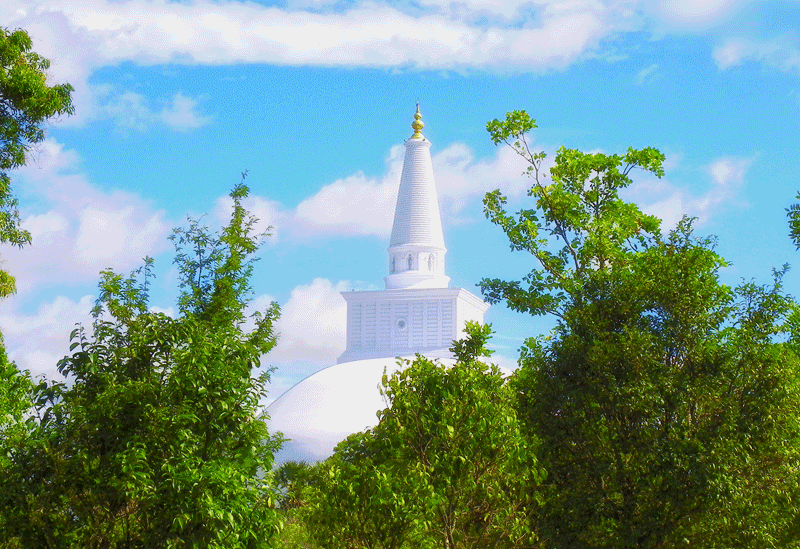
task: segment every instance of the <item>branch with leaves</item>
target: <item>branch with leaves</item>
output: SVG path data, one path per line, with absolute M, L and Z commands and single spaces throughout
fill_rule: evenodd
M 520 210 L 515 217 L 506 211 L 507 198 L 497 190 L 486 194 L 484 201 L 485 216 L 506 233 L 512 250 L 528 252 L 537 259 L 540 269 L 533 270 L 523 279 L 528 285 L 496 279 L 483 279 L 480 284 L 485 297 L 492 303 L 505 300 L 512 309 L 537 315 L 550 314 L 563 318 L 564 306 L 582 300 L 582 287 L 586 280 L 612 267 L 621 268 L 630 253 L 653 244 L 660 238 L 659 220 L 640 211 L 635 205 L 626 203 L 619 198 L 618 192 L 631 184 L 630 173 L 636 168 L 663 177 L 663 154 L 652 148 L 637 150 L 631 148 L 623 155 L 590 154 L 561 147 L 556 156 L 555 165 L 545 174 L 541 166 L 546 156 L 544 152 L 532 152 L 526 134 L 537 126 L 525 111 L 512 111 L 501 121 L 496 119 L 487 123 L 487 129 L 494 144 L 505 143 L 530 164 L 525 173 L 534 181 L 527 194 L 536 199 L 535 208 Z M 551 182 L 546 184 L 543 179 L 549 176 Z

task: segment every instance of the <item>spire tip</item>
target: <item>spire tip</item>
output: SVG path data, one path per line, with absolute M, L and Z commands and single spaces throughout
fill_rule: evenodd
M 419 103 L 417 100 L 416 107 L 416 112 L 414 116 L 415 120 L 411 125 L 415 131 L 413 135 L 412 134 L 412 139 L 418 139 L 423 138 L 421 131 L 425 125 L 421 120 L 422 116 L 419 109 Z

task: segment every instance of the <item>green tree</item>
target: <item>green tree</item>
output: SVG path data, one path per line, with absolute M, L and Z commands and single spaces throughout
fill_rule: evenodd
M 19 371 L 15 364 L 8 360 L 0 335 L 0 474 L 7 470 L 11 464 L 8 453 L 6 449 L 14 446 L 18 440 L 26 437 L 28 429 L 28 417 L 33 405 L 34 385 L 27 372 L 23 373 Z M 3 529 L 2 515 L 0 512 L 0 533 Z
M 487 217 L 504 229 L 513 249 L 529 251 L 541 264 L 521 281 L 484 280 L 481 285 L 490 302 L 505 300 L 512 309 L 537 314 L 553 313 L 559 320 L 550 337 L 527 340 L 513 383 L 518 395 L 518 413 L 528 436 L 539 442 L 537 457 L 549 474 L 543 488 L 545 504 L 532 523 L 549 547 L 790 547 L 798 544 L 798 497 L 800 365 L 792 344 L 774 342 L 774 337 L 792 330 L 795 303 L 781 291 L 781 270 L 771 288 L 748 283 L 734 290 L 720 283 L 718 273 L 727 264 L 713 251 L 714 241 L 694 236 L 689 218 L 662 239 L 658 221 L 618 198 L 618 191 L 630 184 L 629 173 L 637 167 L 661 176 L 663 155 L 651 148 L 612 156 L 560 149 L 546 185 L 541 168 L 543 153 L 530 153 L 524 135 L 536 125 L 523 111 L 486 125 L 495 144 L 506 142 L 530 162 L 536 208 L 511 216 L 504 209 L 507 200 L 498 192 L 488 193 L 484 202 Z
M 29 411 L 31 402 L 30 397 L 33 391 L 33 384 L 27 375 L 21 375 L 14 364 L 9 361 L 4 349 L 0 344 L 0 435 L 9 425 L 18 423 L 24 420 L 25 413 Z
M 422 515 L 419 504 L 421 499 L 419 475 L 416 471 L 407 476 L 398 476 L 392 469 L 387 447 L 369 431 L 354 434 L 338 445 L 333 456 L 314 467 L 306 478 L 306 485 L 302 491 L 304 503 L 298 515 L 312 538 L 317 544 L 328 549 L 400 549 L 415 540 L 414 547 L 423 547 L 419 544 L 418 528 Z
M 589 154 L 561 147 L 556 156 L 555 165 L 549 172 L 551 183 L 545 184 L 546 174 L 542 169 L 545 153 L 531 151 L 525 135 L 537 126 L 524 111 L 513 111 L 504 121 L 494 120 L 486 125 L 494 144 L 506 143 L 530 164 L 526 173 L 534 180 L 528 194 L 536 199 L 535 208 L 521 210 L 516 218 L 504 210 L 507 199 L 497 190 L 486 194 L 484 202 L 486 216 L 504 230 L 514 251 L 526 251 L 536 258 L 540 267 L 534 269 L 520 281 L 484 280 L 480 283 L 483 293 L 491 302 L 506 301 L 512 309 L 537 315 L 552 314 L 562 318 L 566 308 L 583 303 L 583 285 L 596 274 L 607 272 L 612 265 L 621 268 L 633 254 L 658 239 L 660 222 L 656 217 L 644 214 L 636 206 L 619 199 L 618 192 L 631 184 L 630 174 L 635 168 L 663 176 L 663 154 L 652 148 L 637 150 L 631 148 L 623 155 Z
M 71 114 L 73 110 L 70 95 L 72 88 L 69 84 L 48 86 L 45 73 L 50 62 L 31 51 L 32 45 L 30 37 L 24 30 L 11 31 L 0 27 L 0 243 L 21 247 L 30 242 L 30 234 L 21 227 L 17 200 L 12 194 L 10 171 L 25 164 L 27 154 L 31 146 L 43 140 L 45 120 L 59 114 Z M 25 431 L 25 416 L 32 404 L 32 383 L 27 372 L 19 372 L 15 364 L 9 360 L 0 334 L 0 442 L 14 438 Z M 17 288 L 14 277 L 4 269 L 0 269 L 0 298 L 13 294 Z M 0 452 L 0 462 L 7 459 L 5 452 Z
M 282 524 L 281 530 L 274 540 L 274 549 L 317 549 L 321 548 L 313 540 L 307 524 L 302 519 L 302 507 L 306 505 L 304 492 L 311 476 L 312 466 L 304 461 L 299 462 L 289 461 L 280 466 L 274 473 L 275 486 L 279 492 L 278 501 Z
M 274 476 L 276 487 L 281 493 L 278 499 L 281 509 L 291 509 L 303 505 L 301 490 L 307 479 L 311 465 L 304 461 L 290 461 L 281 465 L 275 472 Z
M 71 114 L 73 110 L 70 95 L 72 88 L 69 84 L 48 86 L 45 73 L 51 62 L 31 51 L 31 39 L 24 30 L 11 31 L 0 27 L 0 243 L 20 247 L 31 242 L 30 233 L 21 227 L 17 200 L 12 193 L 10 171 L 24 164 L 30 147 L 44 139 L 44 122 L 57 114 Z M 27 372 L 20 372 L 15 364 L 9 361 L 0 334 L 0 471 L 4 471 L 10 464 L 7 449 L 25 439 L 29 429 L 29 414 L 33 405 L 34 385 Z M 0 299 L 16 292 L 16 281 L 8 271 L 0 268 Z M 3 531 L 3 521 L 0 517 L 0 531 Z
M 148 311 L 148 286 L 152 277 L 150 259 L 130 278 L 104 270 L 92 327 L 78 327 L 72 334 L 71 354 L 58 364 L 70 385 L 49 384 L 39 388 L 36 414 L 30 418 L 28 437 L 18 437 L 7 451 L 11 461 L 0 472 L 0 545 L 8 547 L 149 547 L 210 547 L 243 548 L 268 547 L 280 524 L 273 503 L 272 462 L 280 440 L 270 436 L 258 411 L 269 372 L 253 377 L 260 360 L 276 343 L 273 327 L 279 313 L 276 303 L 249 318 L 245 315 L 253 255 L 263 235 L 252 234 L 254 220 L 241 205 L 249 190 L 241 183 L 230 193 L 235 205 L 230 223 L 216 236 L 196 223 L 174 233 L 183 285 L 178 318 Z M 196 277 L 186 278 L 188 262 L 207 249 L 219 250 Z M 209 291 L 203 295 L 194 292 L 198 284 Z
M 294 509 L 279 509 L 282 522 L 282 526 L 280 531 L 273 540 L 273 549 L 322 549 L 322 547 L 314 542 L 306 524 L 298 517 L 298 512 Z
M 379 414 L 380 420 L 375 429 L 352 436 L 337 447 L 335 455 L 318 467 L 317 485 L 313 484 L 306 516 L 310 529 L 321 534 L 320 545 L 334 547 L 398 547 L 493 548 L 530 547 L 535 541 L 527 520 L 536 507 L 535 496 L 527 489 L 541 480 L 543 473 L 536 464 L 531 446 L 521 435 L 512 401 L 514 396 L 496 366 L 488 366 L 477 359 L 488 354 L 484 345 L 490 333 L 489 327 L 468 323 L 466 341 L 456 342 L 452 350 L 458 361 L 449 368 L 420 356 L 390 378 L 384 376 L 383 387 L 390 406 Z
M 8 243 L 20 247 L 30 242 L 30 234 L 20 227 L 20 219 L 17 199 L 13 197 L 9 171 L 25 164 L 31 146 L 44 140 L 44 123 L 53 116 L 74 113 L 70 95 L 73 89 L 69 84 L 47 85 L 46 72 L 50 64 L 48 60 L 31 51 L 32 43 L 28 34 L 23 30 L 10 31 L 0 26 L 0 243 Z M 0 298 L 16 291 L 13 277 L 4 270 L 0 270 Z

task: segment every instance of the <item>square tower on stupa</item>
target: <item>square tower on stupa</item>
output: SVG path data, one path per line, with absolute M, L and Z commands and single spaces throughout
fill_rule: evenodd
M 347 325 L 346 350 L 338 359 L 338 363 L 385 357 L 410 356 L 420 353 L 431 358 L 447 358 L 453 340 L 461 338 L 466 321 L 481 321 L 489 305 L 465 289 L 449 287 L 450 278 L 445 274 L 445 248 L 439 207 L 430 152 L 431 143 L 421 132 L 423 125 L 418 103 L 412 126 L 414 133 L 405 143 L 406 149 L 388 252 L 390 273 L 384 278 L 386 289 L 378 291 L 354 291 L 341 293 L 347 303 Z

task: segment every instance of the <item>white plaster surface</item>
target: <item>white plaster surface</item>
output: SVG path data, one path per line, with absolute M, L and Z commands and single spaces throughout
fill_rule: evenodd
M 337 364 L 319 371 L 300 382 L 266 408 L 270 418 L 268 422 L 270 434 L 280 430 L 286 439 L 290 439 L 276 455 L 276 465 L 291 461 L 317 462 L 330 456 L 337 444 L 351 434 L 373 427 L 378 423 L 377 412 L 388 407 L 379 390 L 384 369 L 389 377 L 401 368 L 395 358 L 379 358 Z M 447 366 L 455 363 L 453 359 L 438 359 Z M 510 375 L 512 371 L 501 367 L 504 376 Z
M 380 357 L 411 356 L 418 353 L 431 357 L 441 357 L 450 356 L 449 350 L 453 341 L 462 337 L 464 326 L 467 320 L 483 321 L 483 316 L 488 307 L 486 303 L 463 288 L 436 288 L 432 289 L 407 289 L 353 292 L 343 292 L 342 295 L 347 303 L 347 330 L 346 351 L 337 359 L 339 363 Z
M 406 141 L 406 151 L 400 183 L 393 227 L 390 242 L 390 247 L 414 244 L 443 249 L 445 248 L 430 151 L 431 143 L 426 138 L 412 139 Z
M 320 370 L 297 384 L 272 403 L 267 409 L 270 418 L 268 422 L 270 433 L 281 431 L 285 438 L 291 439 L 276 456 L 276 463 L 280 464 L 289 460 L 315 462 L 330 456 L 338 443 L 349 435 L 375 426 L 378 421 L 376 413 L 386 407 L 379 388 L 385 367 L 388 377 L 400 369 L 395 358 L 379 358 L 342 363 Z

